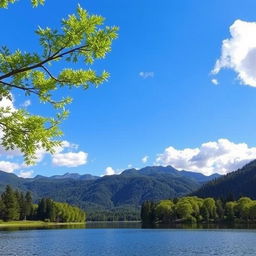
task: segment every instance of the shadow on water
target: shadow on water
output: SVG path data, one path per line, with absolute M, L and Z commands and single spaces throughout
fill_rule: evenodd
M 69 224 L 67 225 L 58 225 L 40 226 L 32 226 L 26 225 L 28 226 L 16 226 L 0 227 L 0 231 L 10 231 L 27 230 L 42 230 L 59 229 L 82 229 L 86 228 L 86 225 L 84 224 Z
M 214 223 L 194 224 L 180 224 L 182 223 L 176 224 L 164 224 L 160 223 L 162 224 L 142 224 L 141 227 L 143 229 L 256 229 L 256 224 L 242 223 L 243 224 L 228 223 L 224 223 L 218 224 Z
M 38 230 L 71 229 L 252 229 L 256 230 L 256 224 L 211 224 L 180 224 L 182 223 L 176 224 L 142 224 L 139 222 L 88 222 L 85 224 L 78 224 L 56 225 L 42 226 L 38 227 L 34 226 L 18 226 L 0 227 L 0 231 L 8 231 L 29 230 Z
M 141 223 L 139 222 L 88 222 L 84 224 L 69 224 L 65 225 L 65 224 L 60 225 L 56 225 L 36 226 L 32 226 L 26 225 L 20 226 L 16 226 L 0 227 L 0 231 L 8 231 L 29 230 L 41 230 L 62 229 L 108 229 L 135 228 L 140 229 L 141 227 Z

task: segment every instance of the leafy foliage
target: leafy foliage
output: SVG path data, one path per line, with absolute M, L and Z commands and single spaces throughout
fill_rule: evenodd
M 18 1 L 16 0 L 0 0 L 0 8 L 7 8 L 9 4 L 12 4 Z M 39 5 L 43 5 L 45 2 L 45 0 L 31 0 L 31 3 L 33 7 L 37 7 Z
M 237 201 L 228 201 L 216 200 L 212 198 L 206 198 L 204 199 L 196 197 L 184 197 L 176 200 L 164 200 L 157 203 L 148 201 L 146 201 L 142 204 L 141 211 L 141 218 L 144 223 L 154 223 L 158 222 L 165 223 L 174 223 L 187 222 L 192 223 L 207 222 L 205 223 L 212 222 L 236 221 L 238 222 L 254 222 L 256 219 L 256 200 L 252 200 L 247 197 L 242 197 Z
M 8 185 L 5 190 L 2 194 L 0 200 L 0 219 L 5 221 L 20 220 L 48 220 L 52 222 L 84 222 L 86 217 L 85 212 L 78 208 L 65 203 L 54 202 L 54 201 L 48 198 L 42 198 L 37 205 L 32 205 L 32 198 L 30 192 L 27 192 L 24 197 L 24 193 L 17 190 L 15 191 Z
M 104 18 L 97 15 L 91 15 L 78 4 L 76 13 L 68 16 L 67 18 L 62 20 L 62 24 L 61 29 L 43 28 L 40 27 L 35 31 L 39 38 L 39 42 L 42 49 L 41 53 L 29 52 L 24 52 L 17 50 L 13 52 L 6 46 L 0 47 L 0 99 L 7 98 L 12 100 L 11 92 L 15 90 L 22 90 L 27 96 L 34 95 L 43 103 L 50 103 L 56 111 L 56 117 L 45 117 L 37 115 L 33 115 L 23 109 L 12 110 L 10 107 L 4 107 L 0 108 L 0 127 L 4 134 L 1 144 L 7 149 L 19 148 L 24 155 L 27 164 L 31 164 L 35 158 L 35 153 L 38 148 L 43 148 L 47 151 L 52 153 L 55 147 L 61 143 L 56 139 L 63 134 L 59 128 L 59 124 L 69 115 L 65 105 L 70 104 L 72 100 L 69 96 L 59 99 L 54 99 L 54 92 L 63 88 L 78 88 L 88 89 L 91 85 L 98 86 L 109 78 L 109 72 L 104 71 L 100 74 L 88 67 L 93 64 L 96 59 L 104 58 L 111 49 L 112 41 L 117 38 L 117 27 L 103 26 Z M 69 67 L 73 62 L 74 64 L 80 60 L 84 62 L 86 69 L 74 69 Z M 0 7 L 6 8 L 10 3 L 14 3 L 16 0 L 0 0 Z M 58 62 L 59 66 L 67 66 L 54 74 L 51 70 L 52 66 Z M 34 7 L 44 3 L 44 0 L 31 0 Z

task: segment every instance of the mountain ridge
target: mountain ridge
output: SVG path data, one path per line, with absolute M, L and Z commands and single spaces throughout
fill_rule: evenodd
M 256 183 L 256 161 L 255 159 L 241 168 L 235 171 L 229 173 L 223 176 L 208 182 L 196 191 L 191 194 L 201 197 L 225 198 L 229 197 L 233 199 L 237 199 L 242 196 L 252 197 L 252 199 L 256 199 L 256 189 L 255 191 Z
M 121 207 L 125 205 L 131 205 L 136 207 L 140 206 L 143 201 L 148 200 L 160 200 L 164 198 L 171 198 L 183 196 L 196 190 L 202 185 L 202 179 L 207 180 L 213 178 L 200 174 L 195 174 L 185 171 L 179 171 L 170 166 L 165 167 L 159 166 L 149 166 L 138 170 L 134 169 L 128 169 L 118 175 L 114 175 L 99 177 L 88 174 L 67 173 L 63 175 L 56 175 L 49 177 L 39 175 L 33 178 L 20 178 L 13 174 L 8 174 L 0 171 L 0 191 L 4 190 L 5 185 L 9 184 L 18 189 L 31 191 L 35 199 L 42 197 L 49 197 L 57 201 L 62 201 L 79 206 L 85 209 L 91 206 L 105 208 Z

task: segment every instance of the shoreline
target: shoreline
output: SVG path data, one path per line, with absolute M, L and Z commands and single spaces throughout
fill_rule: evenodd
M 0 222 L 0 228 L 13 227 L 40 227 L 57 226 L 75 225 L 84 225 L 87 223 L 85 222 L 65 222 L 67 223 L 61 222 L 53 222 L 35 221 L 31 221 L 27 220 L 29 221 L 16 221 L 4 222 Z

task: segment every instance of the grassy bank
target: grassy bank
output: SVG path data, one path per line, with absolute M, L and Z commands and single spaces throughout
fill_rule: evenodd
M 71 222 L 61 223 L 53 222 L 35 221 L 19 221 L 1 222 L 0 220 L 0 228 L 13 227 L 41 227 L 56 226 L 73 225 L 81 225 L 86 224 L 83 222 Z

